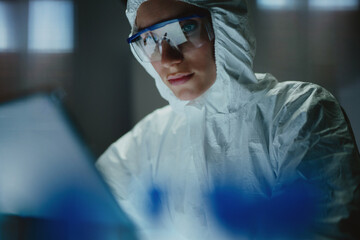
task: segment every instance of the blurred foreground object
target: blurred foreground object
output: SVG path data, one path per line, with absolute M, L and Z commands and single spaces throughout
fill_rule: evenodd
M 102 239 L 136 239 L 133 230 L 132 224 L 118 206 L 92 164 L 93 158 L 69 121 L 60 103 L 53 95 L 38 94 L 29 97 L 0 105 L 0 239 Z
M 235 186 L 230 185 L 220 186 L 216 187 L 210 195 L 209 201 L 211 209 L 215 218 L 223 230 L 235 237 L 239 237 L 260 236 L 261 239 L 307 239 L 310 237 L 311 227 L 319 213 L 316 204 L 320 195 L 320 190 L 309 184 L 303 181 L 298 181 L 285 189 L 280 195 L 269 198 L 261 196 L 253 196 L 245 194 Z

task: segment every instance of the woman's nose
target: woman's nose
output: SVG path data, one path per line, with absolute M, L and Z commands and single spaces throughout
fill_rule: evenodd
M 165 40 L 161 43 L 162 45 L 161 62 L 163 66 L 168 67 L 172 66 L 173 65 L 181 63 L 183 60 L 183 54 L 179 51 L 181 50 L 174 48 L 176 47 L 171 46 L 169 42 Z

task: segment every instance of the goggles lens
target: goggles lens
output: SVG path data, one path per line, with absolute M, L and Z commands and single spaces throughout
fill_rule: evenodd
M 212 27 L 206 17 L 194 15 L 189 17 L 171 20 L 153 25 L 143 30 L 128 38 L 128 42 L 134 50 L 138 57 L 145 62 L 155 62 L 161 60 L 163 45 L 167 44 L 176 50 L 182 53 L 200 47 L 205 43 L 211 41 L 213 37 Z

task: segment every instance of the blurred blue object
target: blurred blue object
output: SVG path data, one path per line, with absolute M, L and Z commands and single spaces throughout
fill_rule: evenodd
M 308 231 L 315 219 L 317 212 L 316 205 L 318 193 L 314 187 L 304 182 L 297 182 L 284 189 L 280 195 L 270 198 L 249 196 L 245 194 L 237 188 L 231 185 L 216 187 L 210 196 L 210 205 L 214 215 L 220 226 L 228 232 L 234 235 L 240 235 L 249 237 L 254 236 L 259 236 L 266 239 L 275 239 L 284 237 L 287 239 L 302 239 L 307 237 Z
M 161 200 L 163 193 L 159 187 L 153 186 L 149 191 L 150 204 L 149 209 L 150 215 L 154 217 L 159 217 L 163 209 L 162 200 Z
M 133 225 L 117 204 L 106 185 L 94 167 L 94 159 L 68 119 L 60 102 L 45 94 L 39 94 L 0 105 L 0 217 L 0 239 L 102 239 L 135 239 Z
M 258 200 L 252 199 L 247 198 L 239 189 L 230 185 L 215 188 L 210 197 L 210 205 L 213 212 L 220 225 L 230 232 L 235 234 L 239 234 L 252 235 L 252 232 L 256 230 L 256 226 L 258 211 L 257 207 L 261 205 Z

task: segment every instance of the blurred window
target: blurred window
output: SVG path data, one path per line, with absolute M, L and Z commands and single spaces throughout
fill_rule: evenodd
M 295 0 L 258 0 L 257 2 L 258 6 L 260 9 L 273 10 L 288 10 L 297 9 L 299 6 L 299 2 L 301 1 Z
M 73 5 L 72 1 L 66 0 L 48 1 L 36 0 L 31 0 L 29 4 L 29 20 L 28 24 L 29 36 L 28 47 L 30 51 L 51 53 L 62 52 L 71 52 L 73 49 L 74 22 Z
M 358 0 L 309 0 L 309 3 L 310 9 L 321 10 L 355 10 L 357 9 L 359 4 Z
M 32 92 L 60 88 L 64 85 L 66 81 L 71 81 L 73 74 L 72 67 L 74 56 L 74 26 L 75 12 L 73 0 L 0 0 L 0 102 Z
M 14 38 L 14 31 L 15 27 L 14 24 L 13 7 L 11 3 L 3 1 L 0 1 L 0 52 L 7 52 L 16 49 L 16 42 Z

